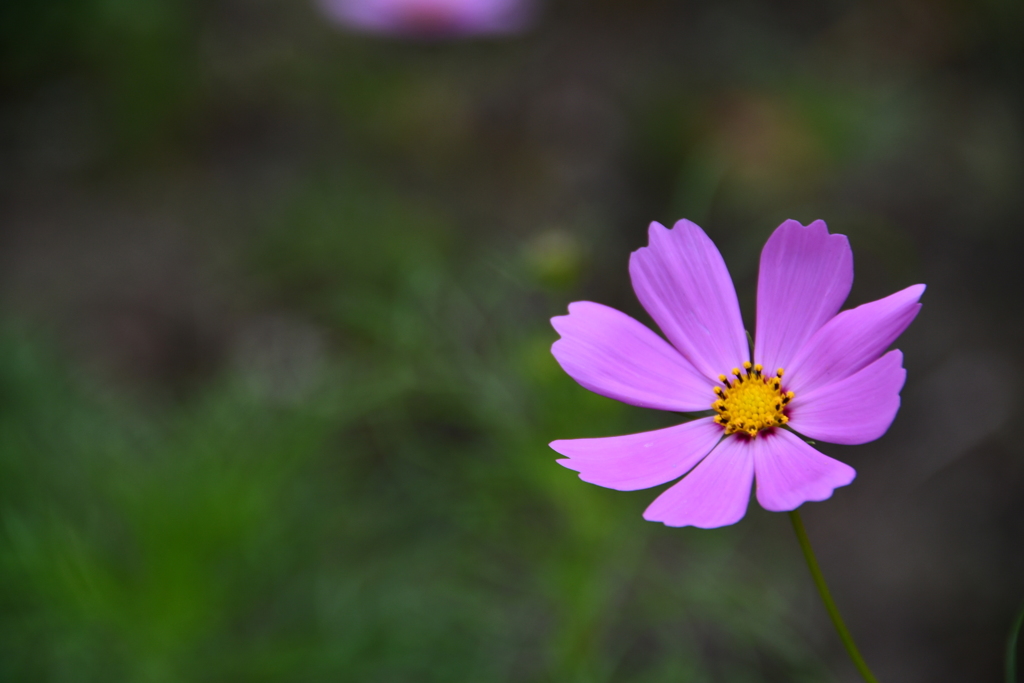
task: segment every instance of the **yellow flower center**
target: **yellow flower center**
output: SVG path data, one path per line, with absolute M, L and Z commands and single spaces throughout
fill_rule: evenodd
M 789 419 L 783 412 L 795 394 L 791 391 L 782 391 L 781 379 L 785 371 L 780 367 L 775 376 L 763 376 L 763 366 L 744 362 L 744 373 L 737 368 L 732 369 L 732 381 L 723 374 L 718 377 L 725 387 L 714 387 L 716 398 L 711 407 L 717 414 L 713 420 L 724 427 L 727 435 L 741 432 L 753 438 L 761 431 L 786 424 Z

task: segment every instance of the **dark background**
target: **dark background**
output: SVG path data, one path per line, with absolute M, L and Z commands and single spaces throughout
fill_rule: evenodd
M 631 292 L 626 266 L 651 220 L 693 219 L 707 230 L 727 259 L 751 327 L 758 250 L 781 219 L 824 220 L 854 245 L 854 306 L 917 282 L 928 283 L 921 315 L 900 341 L 909 373 L 901 412 L 887 436 L 867 446 L 821 448 L 858 468 L 855 484 L 801 510 L 837 599 L 868 660 L 884 683 L 999 681 L 1009 623 L 1024 597 L 1024 456 L 1021 446 L 1022 253 L 1024 5 L 1007 0 L 832 2 L 563 1 L 546 4 L 531 31 L 506 39 L 441 42 L 362 37 L 332 26 L 310 3 L 281 0 L 8 0 L 0 9 L 0 681 L 579 681 L 856 681 L 808 578 L 786 517 L 753 507 L 738 525 L 718 530 L 666 529 L 639 516 L 656 491 L 621 493 L 585 484 L 555 463 L 548 440 L 641 431 L 673 423 L 673 416 L 617 404 L 578 388 L 551 359 L 549 318 L 580 298 L 611 304 L 648 322 Z

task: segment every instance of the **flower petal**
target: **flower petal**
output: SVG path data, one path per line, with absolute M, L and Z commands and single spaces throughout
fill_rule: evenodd
M 355 29 L 378 33 L 435 38 L 511 32 L 524 28 L 530 18 L 529 6 L 518 0 L 318 0 L 319 7 L 330 20 Z
M 709 417 L 660 430 L 623 436 L 553 441 L 549 446 L 568 459 L 557 460 L 562 465 L 580 473 L 580 479 L 593 484 L 623 491 L 643 489 L 666 483 L 683 475 L 712 450 L 723 434 L 723 429 Z
M 795 220 L 787 220 L 776 229 L 768 240 L 761 254 L 757 295 L 757 323 L 754 358 L 772 373 L 779 367 L 788 369 L 795 354 L 812 335 L 837 313 L 849 294 L 853 279 L 853 257 L 847 238 L 839 234 L 829 234 L 826 224 L 818 219 L 805 227 Z
M 599 394 L 633 405 L 664 410 L 688 412 L 709 409 L 714 396 L 711 383 L 701 375 L 669 344 L 641 323 L 621 312 L 600 304 L 584 301 L 569 304 L 569 315 L 552 318 L 552 324 L 562 338 L 553 344 L 552 353 L 566 372 L 584 387 Z
M 888 430 L 900 406 L 900 393 L 907 373 L 902 366 L 903 355 L 899 350 L 893 350 L 875 362 L 843 380 L 825 385 L 805 394 L 798 394 L 790 406 L 790 427 L 810 438 L 833 443 L 852 445 L 870 442 L 880 437 Z
M 713 380 L 748 360 L 749 352 L 734 287 L 722 257 L 712 242 L 698 226 L 689 221 L 681 220 L 670 231 L 657 222 L 650 224 L 649 245 L 634 252 L 630 259 L 630 273 L 634 289 L 641 303 L 676 348 L 703 374 Z
M 835 488 L 850 484 L 857 474 L 853 468 L 817 451 L 791 432 L 779 429 L 751 440 L 756 481 L 757 498 L 763 508 L 772 511 L 790 511 L 809 501 L 821 501 L 830 497 Z
M 907 288 L 885 298 L 839 313 L 822 327 L 797 353 L 790 368 L 786 368 L 785 386 L 799 396 L 830 383 L 845 379 L 877 360 L 914 319 L 920 308 L 918 301 L 925 289 L 925 285 L 919 284 Z
M 682 480 L 661 494 L 645 511 L 644 518 L 650 521 L 658 521 L 670 526 L 677 527 L 689 525 L 704 528 L 712 528 L 734 524 L 744 516 L 749 502 L 754 470 L 750 441 L 737 437 L 727 437 Z

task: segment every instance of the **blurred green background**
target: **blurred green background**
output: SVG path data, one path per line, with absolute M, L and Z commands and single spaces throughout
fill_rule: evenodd
M 866 447 L 822 449 L 858 468 L 858 481 L 803 513 L 841 608 L 879 678 L 903 683 L 998 680 L 1010 618 L 1024 598 L 1024 456 L 1019 439 L 1023 292 L 1024 8 L 1010 1 L 551 1 L 527 33 L 499 40 L 409 41 L 355 35 L 330 24 L 311 3 L 280 0 L 9 0 L 0 5 L 0 681 L 720 682 L 856 680 L 811 587 L 785 516 L 752 508 L 740 525 L 714 531 L 666 529 L 639 516 L 656 492 L 619 493 L 585 484 L 555 463 L 548 440 L 633 432 L 672 424 L 673 416 L 620 405 L 579 388 L 550 358 L 551 317 L 579 298 L 604 302 L 649 322 L 630 291 L 628 252 L 645 245 L 647 222 L 692 218 L 715 239 L 729 263 L 751 328 L 758 250 L 782 219 L 824 220 L 852 239 L 857 271 L 851 306 L 917 282 L 929 283 L 922 314 L 900 342 L 910 371 L 901 414 L 888 436 Z

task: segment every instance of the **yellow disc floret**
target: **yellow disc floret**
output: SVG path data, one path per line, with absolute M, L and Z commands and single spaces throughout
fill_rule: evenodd
M 783 368 L 779 368 L 774 376 L 764 376 L 762 365 L 745 362 L 742 373 L 739 368 L 733 368 L 731 381 L 726 375 L 718 375 L 725 388 L 716 385 L 714 392 L 717 398 L 711 405 L 717 414 L 713 420 L 724 427 L 727 435 L 741 432 L 752 438 L 763 430 L 781 426 L 789 422 L 784 410 L 794 396 L 793 391 L 782 391 Z

